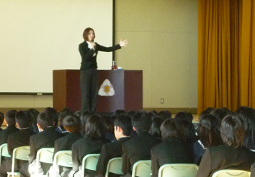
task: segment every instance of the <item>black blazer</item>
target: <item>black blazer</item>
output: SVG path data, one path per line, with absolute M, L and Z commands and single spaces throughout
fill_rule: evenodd
M 104 144 L 109 142 L 108 140 L 104 139 L 98 139 L 94 140 L 86 138 L 82 138 L 78 140 L 72 145 L 72 153 L 73 167 L 73 171 L 77 171 L 79 170 L 79 166 L 83 163 L 82 162 L 83 157 L 87 155 L 88 154 L 96 154 L 101 152 L 101 149 Z
M 62 134 L 56 131 L 55 132 L 55 127 L 48 127 L 50 128 L 45 128 L 44 131 L 41 132 L 37 134 L 31 136 L 30 139 L 30 150 L 29 159 L 29 163 L 31 163 L 35 160 L 37 151 L 42 148 L 50 147 L 54 147 L 55 140 L 63 136 Z
M 121 157 L 122 153 L 122 143 L 130 139 L 130 137 L 124 137 L 114 142 L 108 143 L 104 145 L 103 145 L 99 159 L 97 164 L 97 168 L 96 172 L 98 176 L 105 176 L 106 168 L 109 160 L 116 157 Z M 113 174 L 112 176 L 114 176 Z
M 125 176 L 128 172 L 129 173 L 131 174 L 132 168 L 134 164 L 135 163 L 140 160 L 150 160 L 151 158 L 150 151 L 152 147 L 161 142 L 161 140 L 151 135 L 146 131 L 140 131 L 142 132 L 138 132 L 137 136 L 132 137 L 131 139 L 127 141 L 122 144 L 122 155 L 123 161 L 122 170 Z
M 158 175 L 158 171 L 160 167 L 161 166 L 165 164 L 174 163 L 193 163 L 193 156 L 192 149 L 191 145 L 185 143 L 180 140 L 173 138 L 168 138 L 161 143 L 154 146 L 151 151 L 151 157 L 152 163 L 151 167 L 152 171 L 152 177 L 157 177 Z
M 120 49 L 121 48 L 119 44 L 116 45 L 112 47 L 105 47 L 100 45 L 96 43 L 96 48 L 95 50 L 88 48 L 88 43 L 85 41 L 80 44 L 79 45 L 79 51 L 82 59 L 81 66 L 80 70 L 85 70 L 91 68 L 97 68 L 97 64 L 96 60 L 98 52 L 98 51 L 102 51 L 109 52 Z
M 211 177 L 215 171 L 223 169 L 236 169 L 249 171 L 251 167 L 251 164 L 255 162 L 255 153 L 251 151 L 245 147 L 244 146 L 240 148 L 235 148 L 225 145 L 221 145 L 216 147 L 212 147 L 206 150 L 203 156 L 198 170 L 197 177 Z
M 12 126 L 8 126 L 7 128 L 0 132 L 0 145 L 5 144 L 3 143 L 7 143 L 7 140 L 9 135 L 18 131 L 20 131 L 14 126 L 16 125 L 10 125 Z
M 22 146 L 29 146 L 29 144 L 30 136 L 34 134 L 29 128 L 27 129 L 21 129 L 21 130 L 14 133 L 10 134 L 7 141 L 8 145 L 8 151 L 11 156 L 12 156 L 12 153 L 15 148 Z
M 73 143 L 74 143 L 81 138 L 82 138 L 82 135 L 78 132 L 76 133 L 71 133 L 65 136 L 60 138 L 55 141 L 54 152 L 54 156 L 58 151 L 65 150 L 71 150 L 72 148 Z

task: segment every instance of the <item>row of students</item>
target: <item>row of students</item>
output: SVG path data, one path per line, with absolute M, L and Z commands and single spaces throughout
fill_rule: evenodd
M 90 171 L 86 171 L 87 176 L 104 176 L 107 162 L 110 158 L 122 156 L 123 160 L 123 165 L 122 170 L 125 176 L 131 176 L 133 164 L 139 160 L 152 160 L 152 177 L 156 176 L 160 166 L 169 163 L 190 163 L 194 162 L 194 150 L 198 149 L 195 145 L 197 141 L 194 137 L 195 132 L 191 122 L 193 117 L 188 113 L 182 112 L 177 114 L 174 119 L 169 118 L 169 113 L 166 112 L 161 116 L 155 112 L 129 112 L 128 115 L 121 111 L 115 118 L 114 125 L 114 131 L 117 142 L 109 142 L 106 138 L 105 133 L 107 129 L 104 119 L 98 115 L 89 115 L 85 121 L 72 115 L 66 116 L 62 119 L 62 127 L 70 133 L 65 136 L 57 131 L 54 125 L 56 122 L 56 115 L 52 108 L 48 108 L 38 115 L 37 122 L 40 133 L 31 136 L 30 141 L 30 145 L 31 151 L 29 157 L 29 163 L 20 163 L 17 167 L 25 177 L 35 173 L 35 161 L 36 153 L 40 148 L 47 147 L 55 147 L 54 153 L 60 150 L 73 150 L 73 169 L 61 169 L 57 172 L 63 176 L 80 176 L 81 172 L 81 160 L 86 154 L 97 153 L 101 153 L 98 163 L 96 172 Z M 250 139 L 246 130 L 254 125 L 247 124 L 253 119 L 253 109 L 249 108 L 241 108 L 237 113 L 243 112 L 243 116 L 235 115 L 225 116 L 231 113 L 221 114 L 223 110 L 217 109 L 211 110 L 207 110 L 201 115 L 198 130 L 198 134 L 200 138 L 200 145 L 203 147 L 199 157 L 203 156 L 200 166 L 198 176 L 211 176 L 214 171 L 230 167 L 235 168 L 249 170 L 250 165 L 254 162 L 254 153 L 250 151 L 247 147 L 243 146 L 243 140 Z M 19 120 L 30 120 L 29 115 L 26 111 L 21 111 L 17 113 L 10 111 L 5 114 L 5 120 L 8 126 L 4 131 L 0 132 L 0 136 L 5 137 L 7 131 L 14 129 L 18 134 L 24 130 L 29 130 L 29 125 Z M 9 159 L 0 166 L 0 175 L 5 177 L 8 170 L 5 164 L 11 163 Z M 238 155 L 230 160 L 225 154 L 221 152 L 230 151 Z M 80 135 L 80 131 L 81 120 L 84 121 L 84 137 Z M 41 169 L 46 172 L 50 167 L 43 163 Z M 55 176 L 57 171 L 49 170 L 48 175 Z M 20 131 L 15 128 L 15 118 Z M 137 135 L 131 132 L 133 127 Z M 210 169 L 206 164 L 211 163 Z M 12 142 L 8 141 L 8 148 Z M 155 131 L 160 127 L 160 131 Z M 151 132 L 157 132 L 155 135 Z M 250 118 L 246 117 L 251 114 Z M 23 116 L 23 119 L 18 118 Z M 163 119 L 164 121 L 157 121 Z

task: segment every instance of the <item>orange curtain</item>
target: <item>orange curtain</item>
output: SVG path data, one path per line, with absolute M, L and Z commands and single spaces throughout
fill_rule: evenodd
M 234 111 L 241 105 L 255 107 L 255 73 L 254 46 L 255 10 L 253 0 L 199 0 L 198 21 L 198 114 L 208 107 L 213 107 L 217 108 L 222 107 L 226 107 Z

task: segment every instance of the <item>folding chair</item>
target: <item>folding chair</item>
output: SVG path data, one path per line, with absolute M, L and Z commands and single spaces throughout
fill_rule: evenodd
M 15 177 L 13 176 L 17 176 L 19 177 L 20 175 L 20 173 L 19 172 L 15 172 L 14 170 L 15 164 L 15 159 L 19 160 L 23 160 L 28 161 L 28 156 L 30 152 L 30 146 L 20 146 L 22 147 L 18 147 L 13 150 L 12 159 L 12 172 L 8 172 L 7 171 L 8 177 L 10 176 Z
M 66 150 L 64 151 L 59 151 L 55 154 L 53 162 L 53 166 L 56 167 L 61 166 L 68 167 L 72 167 L 73 164 L 72 159 L 72 151 L 70 150 Z
M 42 149 L 38 150 L 36 157 L 36 163 L 39 167 L 41 164 L 40 164 L 41 162 L 44 163 L 52 164 L 53 162 L 53 158 L 54 148 L 40 148 Z M 39 171 L 37 172 L 35 173 L 37 174 L 33 174 L 32 177 L 37 177 L 41 176 L 42 177 L 47 175 L 43 175 L 44 173 L 42 170 L 41 172 Z
M 198 166 L 195 164 L 164 164 L 166 165 L 162 165 L 159 170 L 159 174 L 158 177 L 195 177 L 197 173 L 198 169 Z
M 0 157 L 1 155 L 0 160 L 0 164 L 2 164 L 2 157 L 11 157 L 8 152 L 8 150 L 7 143 L 5 143 L 1 145 L 0 148 Z
M 122 169 L 122 157 L 118 157 L 110 159 L 107 165 L 107 167 L 105 177 L 108 177 L 109 173 L 113 173 L 116 174 L 121 175 L 123 174 Z
M 151 160 L 142 160 L 138 161 L 133 165 L 132 172 L 132 177 L 150 177 L 151 175 Z
M 250 175 L 251 173 L 247 171 L 239 170 L 223 169 L 225 170 L 219 170 L 214 173 L 212 177 L 250 177 Z
M 88 154 L 83 158 L 82 163 L 82 177 L 84 177 L 85 171 L 85 169 L 92 170 L 92 171 L 96 171 L 96 168 L 97 164 L 100 154 Z

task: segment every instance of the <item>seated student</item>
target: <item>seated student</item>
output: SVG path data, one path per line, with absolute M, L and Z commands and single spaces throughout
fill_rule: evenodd
M 40 133 L 31 136 L 30 139 L 30 147 L 29 162 L 29 166 L 27 163 L 22 165 L 22 168 L 20 172 L 25 176 L 29 176 L 37 171 L 41 170 L 42 173 L 42 171 L 41 167 L 37 167 L 35 162 L 37 151 L 42 148 L 54 147 L 54 144 L 57 139 L 63 136 L 62 134 L 56 131 L 55 132 L 54 121 L 54 117 L 49 112 L 45 111 L 42 111 L 38 116 L 37 121 L 37 125 L 40 132 Z M 50 165 L 48 165 L 42 164 L 43 171 L 48 171 Z
M 16 110 L 12 110 L 8 111 L 5 115 L 4 121 L 7 125 L 7 128 L 0 132 L 0 145 L 5 144 L 3 143 L 7 143 L 7 139 L 9 135 L 18 131 L 18 130 L 15 126 L 16 122 L 15 121 L 15 116 L 17 112 Z
M 193 163 L 193 160 L 192 147 L 186 143 L 185 142 L 184 131 L 183 126 L 181 121 L 176 119 L 168 119 L 163 122 L 163 123 L 160 128 L 163 141 L 163 142 L 156 145 L 152 148 L 151 153 L 151 159 L 152 163 L 151 165 L 152 173 L 152 177 L 157 177 L 158 175 L 158 171 L 160 167 L 161 166 L 165 164 L 174 163 Z
M 39 110 L 38 112 L 37 110 L 32 108 L 33 109 L 30 109 L 28 110 L 31 115 L 32 121 L 30 128 L 30 130 L 32 130 L 35 134 L 39 133 L 39 130 L 37 126 L 37 118 L 39 114 Z
M 72 148 L 72 144 L 76 142 L 78 139 L 82 138 L 82 135 L 80 133 L 80 120 L 78 117 L 71 115 L 67 115 L 63 120 L 62 124 L 65 129 L 66 130 L 70 133 L 69 134 L 56 140 L 55 142 L 54 151 L 54 156 L 58 151 L 67 150 L 71 150 Z M 61 174 L 63 170 L 61 169 L 54 169 L 52 166 L 49 171 L 49 176 L 56 177 L 54 176 L 59 176 L 59 174 Z
M 4 119 L 4 115 L 1 111 L 0 114 L 0 131 L 4 130 L 1 128 L 1 127 L 3 123 Z
M 161 138 L 161 136 L 160 127 L 163 122 L 163 119 L 161 117 L 155 116 L 157 117 L 152 118 L 152 123 L 150 128 L 149 133 L 150 134 L 153 136 L 160 138 Z
M 67 130 L 64 128 L 63 124 L 63 120 L 66 116 L 70 115 L 74 115 L 73 114 L 72 110 L 68 108 L 64 108 L 63 111 L 62 109 L 60 113 L 59 111 L 58 118 L 58 125 L 56 129 L 56 131 L 57 131 L 64 134 L 64 135 L 68 135 L 69 134 Z
M 75 174 L 73 175 L 79 177 L 81 176 L 81 169 L 82 161 L 83 157 L 87 155 L 88 154 L 96 154 L 101 152 L 101 149 L 104 144 L 109 142 L 109 141 L 105 139 L 105 135 L 106 127 L 105 123 L 99 115 L 91 115 L 86 122 L 85 129 L 85 137 L 78 140 L 73 144 L 72 148 L 72 152 L 73 168 L 69 175 Z M 85 174 L 89 176 L 93 176 L 95 175 L 95 171 L 85 171 Z
M 8 151 L 11 156 L 14 149 L 21 146 L 28 146 L 30 137 L 33 133 L 34 132 L 30 131 L 31 117 L 29 112 L 27 111 L 20 111 L 16 114 L 15 118 L 17 127 L 21 130 L 9 135 L 8 138 L 7 142 L 8 144 Z M 11 171 L 11 167 L 12 161 L 11 159 L 4 161 L 0 167 L 0 176 L 6 176 L 7 172 L 9 172 Z M 14 167 L 17 169 L 15 170 L 18 170 L 23 162 L 24 161 L 18 161 L 18 166 Z
M 222 169 L 236 169 L 249 171 L 253 162 L 254 164 L 255 158 L 255 153 L 251 151 L 243 145 L 243 141 L 245 134 L 245 129 L 244 124 L 242 118 L 238 115 L 227 115 L 223 120 L 221 124 L 220 131 L 222 139 L 224 144 L 216 147 L 212 147 L 206 150 L 203 156 L 198 170 L 197 177 L 211 177 L 213 174 L 215 172 Z
M 131 118 L 133 129 L 137 132 L 137 136 L 132 137 L 131 139 L 127 141 L 122 144 L 122 156 L 123 160 L 122 169 L 124 175 L 127 176 L 131 176 L 132 172 L 132 168 L 134 164 L 135 163 L 140 160 L 149 160 L 151 159 L 150 152 L 151 148 L 162 141 L 158 138 L 153 136 L 148 133 L 149 130 L 151 125 L 151 119 L 150 115 L 146 112 L 138 112 Z
M 105 176 L 106 168 L 109 160 L 116 157 L 121 157 L 122 153 L 122 143 L 128 140 L 129 140 L 132 129 L 131 117 L 124 115 L 119 115 L 118 117 L 117 115 L 114 121 L 114 133 L 117 140 L 117 141 L 105 144 L 106 145 L 103 145 L 101 153 L 97 164 L 97 168 L 96 173 L 97 173 L 97 177 L 101 177 Z M 120 175 L 112 174 L 113 173 L 109 174 L 109 177 L 116 177 Z
M 195 164 L 199 165 L 199 164 L 204 153 L 206 149 L 212 147 L 220 145 L 223 145 L 220 133 L 217 126 L 218 124 L 218 119 L 216 119 L 213 115 L 209 114 L 205 114 L 205 115 L 200 116 L 198 128 L 198 132 L 199 140 L 198 140 L 193 144 L 194 162 Z

